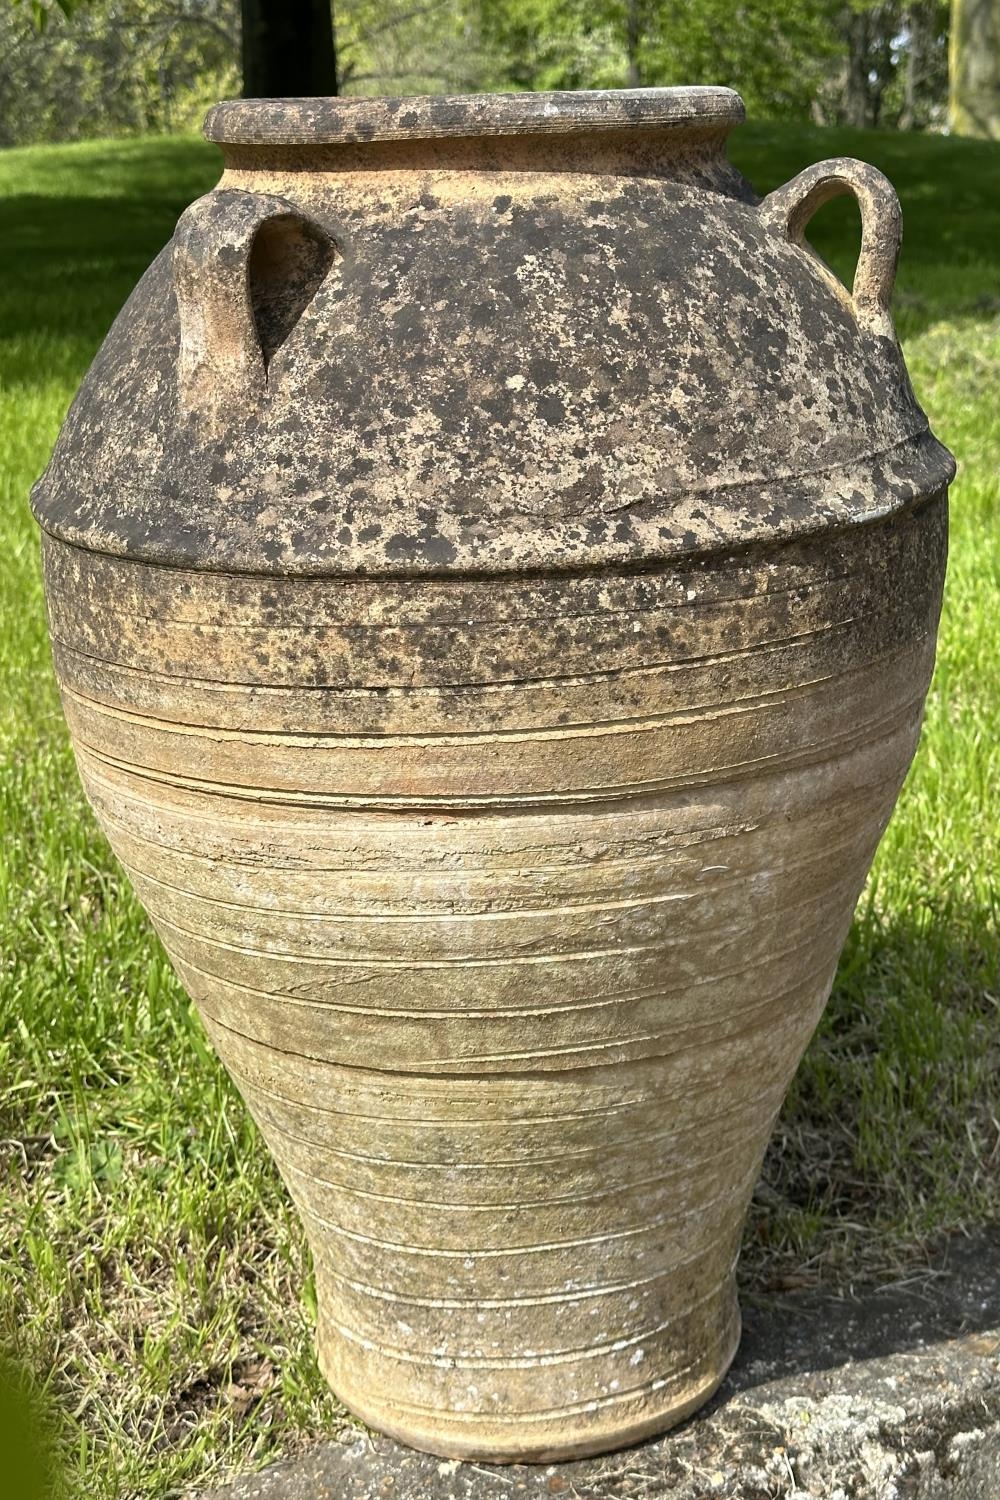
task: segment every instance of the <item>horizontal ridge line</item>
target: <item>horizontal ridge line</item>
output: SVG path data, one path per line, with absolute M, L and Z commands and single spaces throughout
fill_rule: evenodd
M 819 745 L 810 745 L 807 751 L 789 755 L 786 751 L 775 751 L 752 760 L 628 784 L 543 792 L 443 794 L 397 794 L 380 790 L 335 794 L 212 782 L 123 761 L 89 743 L 82 735 L 75 734 L 77 749 L 97 763 L 144 781 L 232 801 L 278 807 L 397 812 L 460 816 L 468 813 L 537 816 L 559 809 L 591 813 L 597 808 L 616 806 L 718 786 L 730 786 L 751 780 L 818 767 L 863 749 L 871 743 L 886 738 L 910 716 L 922 700 L 922 693 L 916 691 L 880 718 L 862 722 L 845 735 L 823 739 L 821 754 L 814 753 Z
M 735 1259 L 727 1271 L 704 1292 L 676 1314 L 654 1326 L 620 1339 L 555 1353 L 501 1357 L 464 1355 L 444 1356 L 430 1354 L 422 1355 L 405 1350 L 376 1343 L 358 1331 L 338 1322 L 327 1308 L 323 1311 L 322 1320 L 334 1327 L 351 1342 L 386 1358 L 408 1363 L 452 1369 L 531 1369 L 562 1365 L 619 1353 L 658 1336 L 713 1298 L 729 1280 L 735 1266 Z

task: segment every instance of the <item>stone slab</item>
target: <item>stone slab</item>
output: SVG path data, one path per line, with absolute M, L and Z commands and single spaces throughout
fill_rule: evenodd
M 1000 1500 L 1000 1234 L 1000 1229 L 952 1241 L 933 1268 L 907 1282 L 837 1297 L 805 1291 L 744 1304 L 745 1333 L 735 1364 L 719 1393 L 696 1417 L 659 1439 L 600 1459 L 543 1466 L 496 1467 L 450 1462 L 410 1451 L 378 1435 L 319 1445 L 304 1455 L 198 1496 L 197 1500 L 485 1500 L 489 1497 L 565 1496 L 569 1500 L 814 1500 Z

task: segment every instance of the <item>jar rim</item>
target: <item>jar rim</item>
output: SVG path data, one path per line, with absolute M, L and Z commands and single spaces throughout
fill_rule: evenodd
M 215 143 L 238 145 L 356 145 L 370 142 L 536 135 L 564 135 L 597 131 L 626 132 L 662 129 L 728 129 L 745 119 L 744 102 L 734 90 L 719 86 L 684 87 L 388 97 L 372 96 L 226 100 L 211 108 L 205 120 L 204 135 Z

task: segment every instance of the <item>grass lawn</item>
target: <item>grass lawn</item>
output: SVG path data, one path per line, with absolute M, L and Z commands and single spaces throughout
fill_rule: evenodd
M 0 1341 L 30 1369 L 47 1398 L 69 1470 L 67 1493 L 95 1499 L 172 1495 L 273 1457 L 347 1421 L 323 1385 L 311 1352 L 308 1265 L 300 1234 L 244 1108 L 209 1052 L 195 1017 L 85 805 L 77 783 L 48 660 L 35 531 L 26 503 L 77 382 L 119 306 L 189 200 L 212 185 L 218 158 L 203 142 L 181 138 L 0 152 L 0 244 L 0 821 Z M 746 1235 L 743 1278 L 749 1291 L 914 1274 L 941 1232 L 1000 1217 L 1000 957 L 995 870 L 1000 869 L 1000 819 L 990 793 L 1000 786 L 1000 678 L 996 642 L 1000 603 L 1000 147 L 942 139 L 760 126 L 740 131 L 732 153 L 762 192 L 819 157 L 858 154 L 886 169 L 902 193 L 907 233 L 895 307 L 915 386 L 937 431 L 962 460 L 953 495 L 953 550 L 939 659 L 921 750 L 860 908 L 825 1022 L 806 1059 L 774 1140 Z M 818 215 L 813 240 L 848 279 L 857 244 L 857 212 L 840 201 Z

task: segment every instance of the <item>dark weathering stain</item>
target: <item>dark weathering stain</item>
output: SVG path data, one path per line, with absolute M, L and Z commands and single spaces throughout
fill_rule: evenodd
M 439 533 L 424 527 L 420 532 L 412 535 L 397 533 L 386 540 L 385 553 L 388 560 L 395 563 L 422 561 L 433 566 L 445 566 L 453 561 L 456 555 L 456 545 Z
M 536 408 L 540 417 L 548 424 L 554 426 L 559 424 L 565 419 L 566 413 L 565 404 L 554 394 L 540 397 L 536 404 Z

